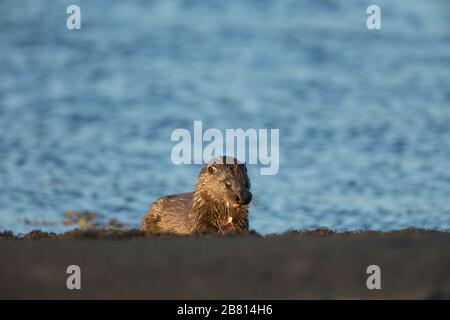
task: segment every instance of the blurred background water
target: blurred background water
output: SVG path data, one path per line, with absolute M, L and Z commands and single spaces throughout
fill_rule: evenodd
M 364 228 L 386 230 L 412 226 L 450 230 L 450 1 L 386 1 L 265 1 L 260 0 L 214 1 L 26 1 L 2 0 L 0 5 L 0 228 L 24 233 L 35 227 L 24 224 L 25 219 L 59 220 L 65 210 L 93 210 L 107 218 L 114 217 L 132 226 L 137 226 L 151 201 L 161 195 L 192 190 L 199 166 L 174 166 L 170 159 L 172 131 L 177 128 L 191 129 L 194 120 L 202 120 L 205 128 L 280 128 L 280 170 L 276 176 L 260 176 L 258 166 L 250 167 L 254 194 L 259 196 L 251 211 L 251 228 L 263 233 L 324 226 L 340 230 Z M 382 31 L 369 31 L 366 26 L 366 8 L 371 4 L 381 5 Z M 81 8 L 82 30 L 69 31 L 66 27 L 66 6 L 77 3 Z M 60 232 L 68 227 L 50 226 L 41 228 Z

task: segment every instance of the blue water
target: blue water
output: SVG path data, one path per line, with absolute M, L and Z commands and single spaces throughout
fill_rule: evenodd
M 0 228 L 24 233 L 34 227 L 23 224 L 24 219 L 59 220 L 65 210 L 94 210 L 106 218 L 112 217 L 136 227 L 151 201 L 160 195 L 192 190 L 200 166 L 174 166 L 170 159 L 171 148 L 170 133 L 177 128 L 192 128 L 194 120 L 202 120 L 205 128 L 280 128 L 280 170 L 276 176 L 260 176 L 258 166 L 250 167 L 253 191 L 258 197 L 251 210 L 251 227 L 262 233 L 324 226 L 340 230 L 367 228 L 386 230 L 412 226 L 450 230 L 450 1 L 389 1 L 263 1 L 259 0 L 237 1 L 27 1 L 3 0 L 0 5 Z M 381 7 L 382 30 L 370 32 L 366 27 L 366 7 L 375 2 Z M 79 3 L 82 15 L 82 30 L 69 31 L 66 27 L 66 6 Z M 69 227 L 51 226 L 42 229 L 61 231 Z

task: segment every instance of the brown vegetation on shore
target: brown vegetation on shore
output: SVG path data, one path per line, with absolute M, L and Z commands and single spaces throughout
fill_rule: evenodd
M 165 238 L 181 238 L 190 236 L 180 236 L 165 234 L 146 233 L 136 229 L 93 228 L 87 229 L 77 229 L 79 228 L 62 233 L 47 232 L 37 229 L 25 234 L 15 234 L 10 231 L 6 231 L 0 232 L 0 240 L 61 240 L 84 239 L 125 239 L 148 238 L 164 237 Z M 252 230 L 249 232 L 231 233 L 223 235 L 205 235 L 199 234 L 190 237 L 252 237 L 268 239 L 271 238 L 302 237 L 328 237 L 332 236 L 337 237 L 370 237 L 399 236 L 425 235 L 430 234 L 437 235 L 441 234 L 450 236 L 450 232 L 430 229 L 410 228 L 388 231 L 387 232 L 370 230 L 360 230 L 339 232 L 326 228 L 318 228 L 310 230 L 289 231 L 278 234 L 271 234 L 263 236 Z

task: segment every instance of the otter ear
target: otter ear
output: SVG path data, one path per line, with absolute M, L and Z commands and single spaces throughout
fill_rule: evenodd
M 207 166 L 207 169 L 210 174 L 215 174 L 213 173 L 217 172 L 217 168 L 212 164 L 211 164 Z

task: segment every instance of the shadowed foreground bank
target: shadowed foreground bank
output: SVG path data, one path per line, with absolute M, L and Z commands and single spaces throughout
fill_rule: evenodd
M 37 231 L 18 237 L 8 232 L 0 233 L 0 290 L 0 299 L 17 298 L 69 298 L 208 299 L 292 299 L 315 298 L 375 298 L 450 299 L 450 233 L 412 229 L 386 233 L 367 231 L 352 233 L 337 233 L 324 229 L 310 231 L 294 232 L 263 237 L 256 234 L 221 237 L 174 237 L 145 235 L 136 230 L 113 231 L 109 230 L 74 231 L 57 235 Z M 73 264 L 80 265 L 82 290 L 66 290 L 66 267 Z M 366 286 L 366 267 L 373 264 L 380 265 L 382 290 L 368 290 Z

